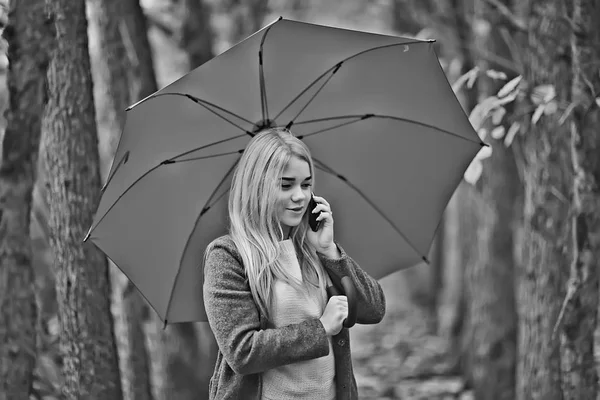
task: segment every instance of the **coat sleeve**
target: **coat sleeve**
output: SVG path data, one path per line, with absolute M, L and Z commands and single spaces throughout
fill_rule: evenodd
M 341 291 L 341 279 L 345 276 L 349 276 L 352 280 L 355 286 L 357 294 L 357 313 L 356 322 L 362 324 L 375 324 L 381 322 L 385 314 L 386 306 L 385 296 L 383 290 L 378 281 L 368 275 L 344 250 L 337 242 L 336 244 L 342 256 L 337 259 L 331 259 L 319 253 L 317 253 L 321 262 L 330 276 L 334 285 Z
M 205 263 L 204 272 L 203 295 L 208 321 L 221 353 L 234 372 L 244 375 L 258 373 L 280 366 L 292 363 L 321 357 L 329 354 L 329 343 L 324 327 L 318 319 L 310 319 L 298 324 L 294 324 L 279 328 L 261 330 L 259 310 L 254 301 L 241 264 L 226 245 L 216 244 L 210 252 Z

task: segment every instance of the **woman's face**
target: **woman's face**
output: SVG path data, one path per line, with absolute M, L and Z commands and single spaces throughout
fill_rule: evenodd
M 278 218 L 282 226 L 285 239 L 288 235 L 291 228 L 300 224 L 311 197 L 312 179 L 309 164 L 305 161 L 296 157 L 292 157 L 284 170 L 280 186 L 278 198 Z

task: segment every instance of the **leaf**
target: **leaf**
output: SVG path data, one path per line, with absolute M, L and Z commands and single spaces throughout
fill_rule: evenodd
M 482 124 L 488 116 L 491 110 L 492 110 L 499 105 L 500 101 L 496 96 L 490 96 L 485 99 L 476 105 L 471 112 L 469 116 L 470 121 L 475 130 L 478 130 Z
M 499 97 L 503 97 L 509 94 L 515 90 L 518 86 L 522 79 L 522 75 L 519 75 L 508 82 L 498 91 L 497 96 Z
M 520 125 L 521 126 L 519 122 L 513 122 L 509 128 L 504 140 L 504 143 L 505 147 L 509 147 L 513 140 L 516 134 L 520 129 Z
M 477 132 L 479 137 L 481 141 L 484 141 L 487 136 L 487 129 L 483 128 L 480 128 Z
M 504 126 L 497 126 L 492 130 L 491 135 L 492 138 L 497 140 L 501 139 L 504 135 L 505 134 L 505 130 Z
M 468 87 L 471 88 L 473 84 L 474 80 L 477 76 L 479 72 L 479 67 L 475 66 L 477 67 L 475 67 L 468 71 L 457 79 L 452 86 L 452 90 L 456 93 L 460 90 L 465 83 L 465 82 L 469 81 L 470 83 Z
M 534 125 L 538 122 L 542 115 L 544 111 L 545 106 L 544 104 L 540 104 L 536 109 L 532 117 L 532 120 L 531 120 Z
M 546 103 L 553 99 L 556 95 L 555 87 L 551 84 L 543 84 L 545 85 L 540 85 L 534 88 L 531 95 L 531 99 L 533 103 L 537 105 L 541 104 Z
M 503 107 L 499 107 L 495 109 L 492 115 L 492 123 L 495 125 L 499 125 L 502 120 L 502 119 L 506 113 L 506 109 Z
M 481 176 L 483 168 L 481 161 L 477 160 L 473 160 L 467 169 L 464 174 L 464 177 L 465 181 L 474 186 Z
M 479 160 L 483 160 L 489 158 L 492 154 L 492 147 L 490 146 L 483 146 L 479 151 L 475 157 L 475 158 Z
M 551 101 L 545 105 L 544 110 L 544 115 L 550 115 L 554 114 L 557 110 L 558 109 L 558 105 L 556 101 L 553 100 Z
M 488 70 L 486 70 L 485 74 L 490 78 L 496 80 L 505 80 L 507 79 L 507 75 L 504 72 L 490 69 Z
M 469 75 L 467 82 L 467 86 L 470 90 L 472 88 L 479 73 L 479 67 L 475 66 L 471 71 L 473 72 Z

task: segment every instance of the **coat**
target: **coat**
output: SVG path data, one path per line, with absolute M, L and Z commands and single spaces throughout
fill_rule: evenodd
M 303 322 L 275 329 L 267 329 L 267 320 L 260 312 L 253 299 L 240 256 L 232 239 L 227 235 L 215 239 L 215 245 L 208 255 L 204 268 L 203 296 L 209 324 L 218 345 L 218 351 L 214 372 L 209 383 L 209 399 L 222 400 L 236 399 L 245 400 L 261 400 L 262 371 L 283 365 L 325 356 L 329 353 L 328 338 L 320 319 L 310 319 Z M 341 254 L 340 259 L 330 259 L 322 255 L 318 255 L 335 288 L 341 291 L 341 278 L 346 275 L 350 276 L 356 288 L 357 304 L 357 324 L 375 324 L 383 319 L 385 312 L 385 296 L 379 283 L 360 268 L 358 264 L 348 256 L 342 247 L 336 243 Z M 358 400 L 358 394 L 352 366 L 349 330 L 343 327 L 341 332 L 333 337 L 336 377 L 336 400 Z

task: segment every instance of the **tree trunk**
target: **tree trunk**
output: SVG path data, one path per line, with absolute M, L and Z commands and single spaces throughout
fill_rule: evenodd
M 185 400 L 189 398 L 196 400 L 208 397 L 208 379 L 198 371 L 199 366 L 214 360 L 201 359 L 199 348 L 197 332 L 190 330 L 191 324 L 187 327 L 169 326 L 163 331 L 163 323 L 154 311 L 149 309 L 145 303 L 141 300 L 137 291 L 129 284 L 125 290 L 123 299 L 127 315 L 134 315 L 134 308 L 139 318 L 144 321 L 143 328 L 145 340 L 141 342 L 147 348 L 152 397 L 158 400 L 166 400 L 174 398 Z M 127 48 L 130 60 L 134 59 L 138 60 L 131 78 L 130 85 L 140 91 L 134 93 L 133 101 L 137 101 L 148 96 L 157 90 L 156 76 L 151 57 L 150 43 L 142 32 L 142 27 L 146 25 L 138 3 L 136 8 L 137 0 L 126 0 L 125 20 L 131 41 L 131 47 Z M 209 348 L 216 347 L 213 336 L 201 339 L 208 341 Z M 183 397 L 174 397 L 178 393 Z M 131 305 L 131 309 L 125 305 Z
M 9 43 L 8 53 L 9 65 L 7 80 L 9 95 L 9 108 L 6 114 L 7 125 L 2 141 L 2 157 L 0 167 L 0 361 L 0 399 L 29 399 L 32 388 L 36 354 L 36 339 L 37 309 L 34 290 L 34 274 L 32 264 L 32 247 L 29 233 L 32 195 L 41 129 L 41 116 L 44 105 L 43 91 L 48 60 L 46 23 L 43 10 L 44 2 L 39 0 L 14 0 L 10 2 L 9 25 L 4 31 L 4 37 Z
M 512 150 L 506 148 L 502 140 L 486 137 L 485 141 L 492 146 L 492 156 L 483 161 L 483 173 L 477 184 L 477 189 L 482 199 L 475 244 L 478 248 L 476 261 L 468 264 L 466 276 L 470 321 L 468 337 L 471 366 L 470 372 L 475 396 L 479 400 L 513 400 L 515 396 L 516 349 L 517 318 L 515 300 L 514 274 L 515 268 L 513 226 L 516 222 L 520 182 Z M 499 35 L 499 29 L 494 29 L 486 36 L 480 34 L 476 39 L 474 45 L 480 48 L 486 48 L 506 59 L 510 59 Z M 500 89 L 498 84 L 481 77 L 478 81 L 478 89 L 482 97 L 490 96 Z M 498 27 L 499 22 L 495 13 L 489 13 L 485 4 L 478 4 L 477 18 L 485 19 L 493 26 Z M 481 60 L 477 64 L 483 70 L 503 70 L 501 66 Z
M 46 4 L 50 12 L 56 34 L 48 75 L 48 105 L 43 119 L 40 152 L 44 168 L 47 172 L 46 193 L 49 210 L 50 242 L 56 261 L 55 270 L 60 331 L 60 346 L 63 357 L 64 394 L 67 399 L 120 400 L 122 395 L 112 318 L 110 312 L 110 288 L 106 258 L 89 242 L 82 242 L 92 222 L 99 198 L 101 181 L 99 167 L 98 145 L 89 57 L 85 3 L 68 0 L 47 0 Z
M 200 400 L 208 398 L 208 380 L 198 373 L 201 363 L 209 360 L 200 360 L 200 345 L 198 341 L 197 334 L 193 324 L 187 323 L 169 325 L 162 331 L 162 323 L 154 313 L 146 328 L 152 368 L 153 395 L 156 400 L 168 400 L 172 399 L 185 400 Z
M 229 38 L 230 44 L 235 44 L 245 38 L 245 37 L 254 33 L 260 29 L 263 23 L 264 18 L 268 12 L 268 0 L 229 0 L 229 11 L 232 20 Z
M 519 275 L 518 310 L 520 323 L 518 335 L 517 396 L 519 400 L 562 400 L 559 342 L 551 335 L 558 316 L 565 290 L 563 286 L 568 265 L 570 241 L 570 222 L 568 218 L 572 185 L 569 132 L 567 126 L 558 124 L 562 111 L 554 114 L 542 116 L 540 120 L 526 129 L 524 139 L 525 168 L 524 175 L 524 221 L 522 246 L 523 254 L 523 265 Z M 528 45 L 525 50 L 524 75 L 530 89 L 542 84 L 554 84 L 556 91 L 556 98 L 560 105 L 569 103 L 570 79 L 568 57 L 569 34 L 561 19 L 565 12 L 563 0 L 533 0 L 528 20 Z M 530 105 L 524 104 L 522 109 L 531 109 Z
M 591 0 L 573 0 L 572 22 L 576 30 L 571 33 L 571 57 L 573 77 L 571 92 L 573 103 L 578 105 L 574 108 L 570 122 L 571 138 L 571 153 L 575 175 L 573 187 L 572 240 L 573 257 L 571 263 L 561 334 L 561 347 L 563 387 L 564 399 L 596 399 L 598 392 L 598 377 L 595 369 L 594 348 L 594 332 L 597 321 L 598 297 L 598 270 L 600 266 L 600 176 L 600 134 L 598 130 L 600 126 L 600 113 L 594 97 L 600 92 L 600 76 L 596 65 L 600 58 L 600 29 L 597 24 L 600 19 L 600 2 Z
M 94 61 L 92 70 L 95 78 L 96 112 L 100 116 L 98 126 L 102 138 L 108 142 L 106 157 L 112 160 L 126 119 L 126 109 L 131 103 L 132 86 L 130 82 L 133 74 L 129 61 L 135 54 L 130 42 L 132 35 L 128 34 L 132 16 L 123 13 L 125 4 L 120 0 L 88 0 L 89 8 L 91 37 L 96 38 L 98 47 L 93 57 Z M 140 312 L 143 305 L 138 291 L 126 289 L 130 282 L 113 263 L 109 263 L 112 286 L 112 311 L 114 316 L 124 400 L 144 400 L 152 398 L 150 389 L 148 357 L 144 344 L 145 340 L 140 319 Z M 135 70 L 139 71 L 139 64 Z
M 181 35 L 180 44 L 188 56 L 190 70 L 194 69 L 214 57 L 212 48 L 213 42 L 213 35 L 210 23 L 210 10 L 203 0 L 180 0 L 182 9 L 183 23 L 181 29 Z
M 122 36 L 127 52 L 127 56 L 129 61 L 130 75 L 131 98 L 132 102 L 136 102 L 148 96 L 157 90 L 157 83 L 153 63 L 153 56 L 152 51 L 148 37 L 148 26 L 147 21 L 140 4 L 140 0 L 122 0 L 122 18 L 125 23 Z

